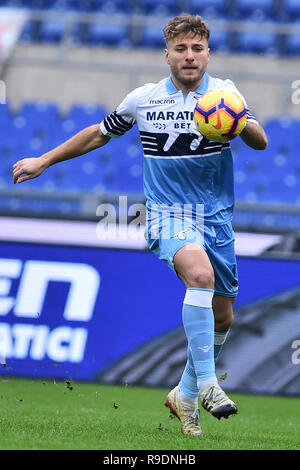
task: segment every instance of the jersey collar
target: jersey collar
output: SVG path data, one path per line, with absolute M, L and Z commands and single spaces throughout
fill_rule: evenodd
M 194 91 L 194 93 L 203 94 L 207 91 L 209 79 L 209 75 L 205 72 L 203 81 L 202 82 L 198 88 Z M 169 95 L 177 93 L 179 91 L 175 86 L 171 78 L 171 76 L 169 76 L 166 81 L 166 88 L 167 92 Z

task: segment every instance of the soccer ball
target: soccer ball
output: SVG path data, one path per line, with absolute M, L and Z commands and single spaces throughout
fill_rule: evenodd
M 202 135 L 211 140 L 223 142 L 227 142 L 240 134 L 245 127 L 247 118 L 245 105 L 242 99 L 234 92 L 227 90 L 214 90 L 206 93 L 199 99 L 195 107 L 194 114 L 194 121 L 198 130 Z

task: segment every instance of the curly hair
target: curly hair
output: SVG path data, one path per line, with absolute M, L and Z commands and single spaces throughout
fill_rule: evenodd
M 166 26 L 164 27 L 163 32 L 166 43 L 170 40 L 183 33 L 194 33 L 194 35 L 199 35 L 202 39 L 204 36 L 209 42 L 210 32 L 207 24 L 200 15 L 194 15 L 183 13 L 171 19 L 170 19 Z

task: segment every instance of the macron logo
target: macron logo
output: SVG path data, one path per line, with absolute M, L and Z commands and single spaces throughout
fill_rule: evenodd
M 207 352 L 213 347 L 210 345 L 211 346 L 207 345 L 202 347 L 197 347 L 197 349 L 201 349 L 203 352 Z
M 149 101 L 150 106 L 152 104 L 153 106 L 153 104 L 157 105 L 170 104 L 175 104 L 175 100 L 173 99 L 156 99 L 154 100 L 155 99 Z

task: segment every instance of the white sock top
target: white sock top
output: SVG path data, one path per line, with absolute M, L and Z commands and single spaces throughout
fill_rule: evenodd
M 210 289 L 190 288 L 186 289 L 186 294 L 184 300 L 184 304 L 205 308 L 211 308 L 212 304 L 212 300 L 214 293 L 214 291 Z

